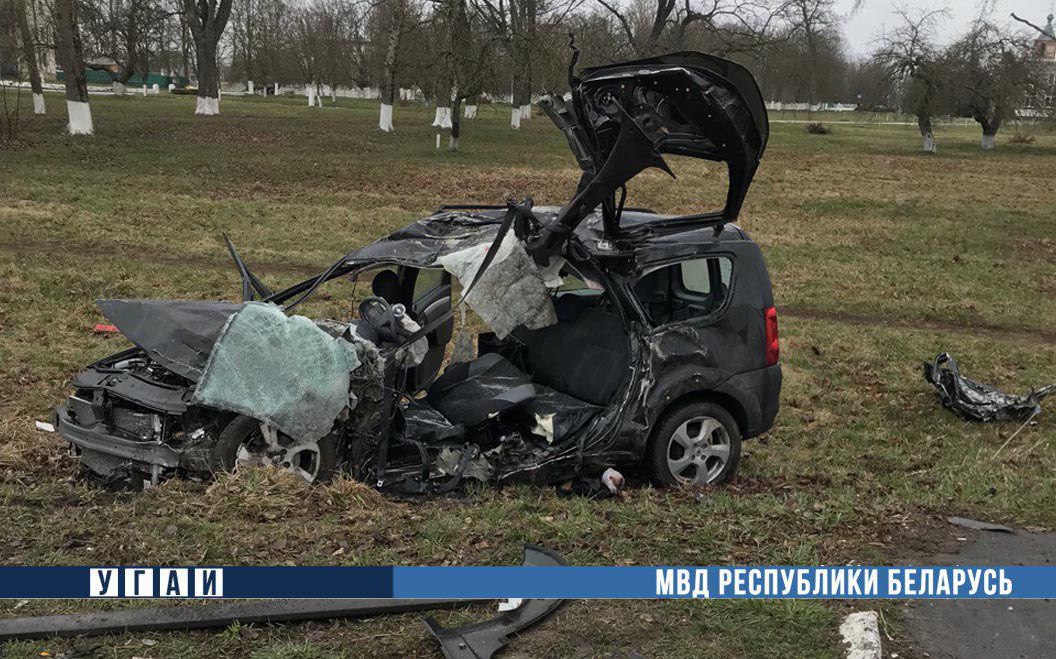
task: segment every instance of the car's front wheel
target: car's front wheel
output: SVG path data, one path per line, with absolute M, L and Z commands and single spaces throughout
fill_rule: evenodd
M 740 431 L 732 415 L 719 404 L 708 401 L 694 401 L 681 404 L 666 412 L 655 427 L 651 437 L 648 458 L 651 473 L 656 484 L 692 486 L 724 483 L 734 474 L 740 461 L 742 441 Z
M 211 461 L 214 471 L 230 471 L 257 466 L 272 465 L 290 471 L 310 483 L 327 482 L 335 475 L 337 466 L 336 442 L 333 436 L 328 436 L 316 442 L 299 442 L 250 417 L 238 416 L 227 425 L 221 433 L 212 451 Z

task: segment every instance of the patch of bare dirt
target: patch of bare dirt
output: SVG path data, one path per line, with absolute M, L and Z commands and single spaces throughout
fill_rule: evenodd
M 1011 328 L 984 323 L 966 323 L 951 321 L 920 319 L 901 319 L 882 316 L 829 311 L 795 306 L 781 306 L 780 313 L 789 317 L 834 322 L 853 325 L 876 325 L 898 329 L 945 331 L 960 333 L 984 334 L 999 338 L 1007 338 L 1049 344 L 1056 342 L 1056 332 L 1041 329 Z

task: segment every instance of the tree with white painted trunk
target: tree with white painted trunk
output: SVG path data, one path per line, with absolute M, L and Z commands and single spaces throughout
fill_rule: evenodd
M 881 37 L 881 45 L 874 55 L 875 60 L 886 68 L 890 77 L 901 85 L 903 108 L 916 116 L 922 140 L 922 152 L 935 153 L 937 149 L 932 123 L 933 117 L 948 113 L 951 109 L 948 92 L 950 70 L 947 60 L 935 44 L 935 32 L 938 21 L 949 16 L 947 10 L 924 10 L 914 13 L 902 8 L 899 12 L 900 21 L 894 29 L 885 32 Z
M 493 76 L 490 64 L 494 58 L 490 56 L 491 48 L 499 39 L 474 31 L 469 12 L 468 0 L 439 0 L 436 8 L 444 14 L 439 18 L 445 22 L 446 43 L 441 44 L 440 51 L 444 66 L 451 76 L 452 98 L 451 105 L 448 146 L 449 151 L 459 151 L 462 132 L 462 103 L 469 99 L 478 99 L 484 86 Z
M 385 132 L 394 131 L 393 110 L 399 95 L 399 81 L 402 70 L 405 37 L 418 28 L 418 16 L 412 12 L 414 8 L 405 0 L 385 0 L 375 6 L 375 18 L 380 28 L 379 35 L 384 46 L 380 79 L 379 129 Z
M 219 43 L 230 16 L 232 0 L 182 0 L 184 13 L 195 45 L 198 84 L 196 114 L 206 116 L 220 114 L 218 51 Z
M 978 20 L 967 34 L 949 47 L 948 56 L 951 63 L 951 86 L 955 104 L 960 114 L 971 116 L 982 128 L 981 149 L 989 151 L 996 147 L 996 135 L 1003 123 L 1016 117 L 1016 111 L 1031 104 L 1033 91 L 1041 88 L 1044 80 L 1040 61 L 1035 58 L 1029 48 L 1029 40 L 1025 35 L 1011 32 L 985 20 Z
M 497 40 L 505 54 L 505 70 L 502 82 L 503 91 L 511 93 L 510 126 L 515 129 L 520 128 L 522 121 L 532 118 L 532 96 L 537 87 L 536 81 L 541 62 L 557 66 L 557 78 L 564 81 L 564 57 L 559 61 L 547 56 L 546 51 L 556 43 L 564 43 L 567 31 L 567 21 L 574 10 L 583 4 L 578 0 L 472 0 L 477 14 L 490 36 Z
M 434 0 L 433 4 L 434 10 L 431 23 L 435 41 L 438 45 L 435 63 L 436 74 L 433 79 L 435 108 L 432 126 L 441 130 L 453 128 L 452 107 L 453 96 L 457 91 L 454 69 L 457 65 L 457 57 L 452 50 L 452 45 L 455 40 L 454 35 L 456 28 L 452 21 L 452 12 L 463 3 L 456 0 Z
M 57 58 L 64 70 L 68 120 L 68 132 L 72 135 L 92 135 L 94 130 L 85 77 L 85 70 L 77 17 L 75 0 L 54 0 L 54 17 L 57 40 Z
M 29 23 L 29 10 L 27 0 L 15 0 L 13 7 L 14 17 L 18 27 L 18 39 L 24 64 L 26 68 L 26 73 L 30 83 L 34 110 L 35 114 L 42 115 L 46 113 L 46 109 L 36 45 Z

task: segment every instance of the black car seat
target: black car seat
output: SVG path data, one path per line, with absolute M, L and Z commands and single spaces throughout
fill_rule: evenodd
M 509 361 L 496 353 L 487 353 L 472 361 L 452 365 L 428 387 L 426 400 L 452 423 L 461 423 L 469 427 L 478 426 L 490 418 L 503 412 L 524 406 L 536 397 L 536 390 L 528 377 Z
M 531 380 L 593 405 L 606 406 L 627 378 L 630 358 L 627 330 L 619 316 L 598 306 L 599 301 L 596 297 L 566 294 L 559 297 L 554 305 L 559 320 L 556 324 L 542 329 L 527 331 L 522 328 L 515 330 L 515 337 L 525 345 L 525 366 L 531 373 Z

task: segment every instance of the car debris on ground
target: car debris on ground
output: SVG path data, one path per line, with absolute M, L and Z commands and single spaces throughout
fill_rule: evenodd
M 986 422 L 999 421 L 1028 421 L 1040 413 L 1042 399 L 1056 392 L 1056 384 L 1043 387 L 1023 396 L 1008 394 L 991 386 L 974 381 L 961 374 L 956 360 L 946 352 L 940 354 L 931 362 L 925 362 L 923 367 L 925 379 L 934 386 L 941 404 L 967 420 Z
M 384 615 L 465 605 L 480 601 L 472 599 L 293 599 L 261 601 L 229 602 L 199 606 L 140 607 L 101 612 L 0 619 L 0 641 L 105 635 L 112 634 L 227 628 L 233 624 L 274 623 Z M 500 605 L 498 615 L 486 621 L 452 628 L 443 627 L 431 615 L 422 621 L 447 659 L 489 659 L 511 641 L 510 637 L 543 620 L 559 608 L 564 599 L 508 599 Z M 532 544 L 523 547 L 522 567 L 560 567 L 568 564 L 555 552 Z

